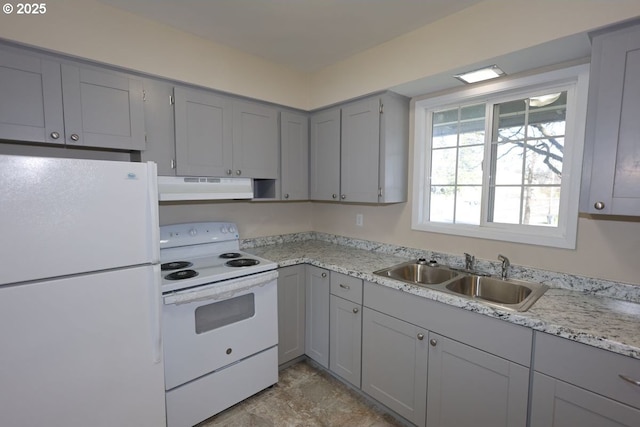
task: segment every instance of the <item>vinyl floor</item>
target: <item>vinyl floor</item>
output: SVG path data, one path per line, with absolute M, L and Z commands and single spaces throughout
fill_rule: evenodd
M 399 427 L 403 425 L 389 415 L 368 403 L 365 399 L 325 372 L 315 368 L 304 360 L 280 371 L 278 384 L 261 392 L 201 423 L 196 427 L 310 427 L 314 426 L 331 427 Z

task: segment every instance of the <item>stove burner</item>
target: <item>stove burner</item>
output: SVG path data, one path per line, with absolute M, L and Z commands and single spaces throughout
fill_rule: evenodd
M 165 278 L 165 279 L 170 280 L 179 280 L 191 278 L 197 276 L 198 274 L 199 273 L 194 270 L 189 270 L 182 270 L 168 274 Z
M 225 265 L 231 267 L 245 267 L 257 265 L 261 262 L 255 259 L 243 258 L 239 258 L 241 259 L 234 259 L 226 262 Z
M 193 265 L 191 262 L 183 261 L 177 261 L 173 262 L 170 262 L 161 264 L 161 270 L 164 271 L 177 270 L 192 266 Z
M 231 259 L 240 258 L 242 255 L 240 253 L 234 252 L 228 252 L 220 255 L 219 258 L 226 259 Z

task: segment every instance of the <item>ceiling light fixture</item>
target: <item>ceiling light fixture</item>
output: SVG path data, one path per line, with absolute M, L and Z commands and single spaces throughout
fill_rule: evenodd
M 454 75 L 454 77 L 463 82 L 469 84 L 491 79 L 499 77 L 505 75 L 505 72 L 496 65 L 493 65 L 479 69 Z

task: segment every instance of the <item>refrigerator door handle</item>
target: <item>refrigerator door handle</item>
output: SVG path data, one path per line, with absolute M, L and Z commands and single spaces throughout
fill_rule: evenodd
M 149 285 L 150 307 L 150 320 L 152 347 L 152 358 L 154 365 L 162 362 L 162 340 L 161 319 L 162 307 L 161 282 L 161 274 L 160 265 L 154 264 L 150 270 L 151 276 L 148 281 Z
M 159 251 L 160 234 L 159 225 L 159 214 L 158 209 L 159 205 L 158 192 L 157 165 L 153 162 L 147 162 L 147 175 L 148 186 L 149 220 L 150 234 L 148 242 L 150 243 L 149 251 L 152 263 L 159 263 L 160 254 Z

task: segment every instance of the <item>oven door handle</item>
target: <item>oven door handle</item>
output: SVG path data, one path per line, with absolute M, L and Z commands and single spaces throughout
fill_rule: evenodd
M 164 305 L 177 305 L 210 300 L 225 300 L 231 298 L 240 293 L 252 288 L 262 286 L 278 279 L 278 272 L 275 270 L 267 272 L 261 273 L 228 280 L 181 291 L 174 292 L 164 295 Z

